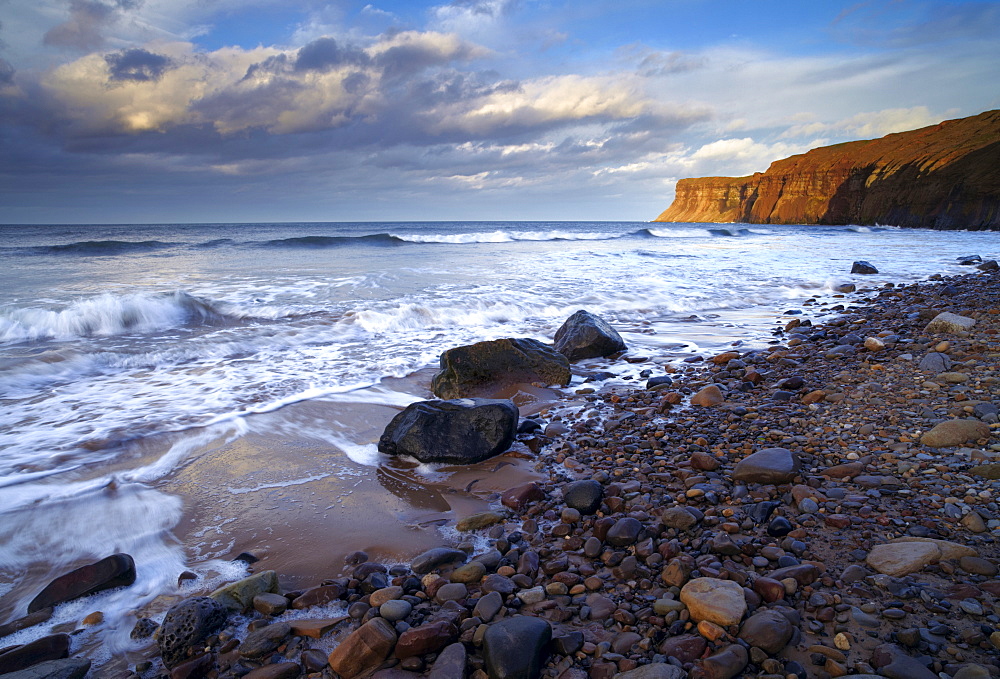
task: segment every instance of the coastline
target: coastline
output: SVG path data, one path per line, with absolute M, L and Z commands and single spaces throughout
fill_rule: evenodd
M 780 331 L 771 350 L 679 365 L 667 389 L 577 389 L 582 406 L 555 420 L 556 406 L 539 413 L 550 435 L 532 465 L 541 476 L 531 501 L 505 501 L 501 522 L 479 530 L 464 545 L 485 569 L 478 579 L 460 582 L 451 564 L 431 569 L 443 578 L 414 579 L 406 568 L 384 569 L 385 586 L 373 589 L 374 559 L 356 566 L 331 565 L 329 577 L 343 590 L 337 599 L 350 616 L 368 624 L 376 616 L 368 606 L 375 591 L 401 586 L 393 601 L 407 601 L 413 611 L 402 619 L 415 630 L 438 623 L 435 649 L 364 667 L 398 679 L 436 666 L 447 643 L 463 642 L 470 674 L 482 671 L 486 619 L 476 613 L 488 590 L 502 592 L 504 603 L 489 621 L 526 616 L 547 620 L 556 639 L 545 676 L 607 677 L 674 656 L 685 676 L 806 676 L 871 673 L 894 665 L 906 666 L 925 654 L 951 677 L 970 661 L 996 676 L 996 644 L 982 627 L 999 628 L 996 525 L 995 482 L 979 481 L 967 471 L 998 452 L 995 425 L 988 444 L 929 449 L 918 442 L 935 420 L 974 415 L 978 402 L 1000 402 L 1000 277 L 985 272 L 879 290 L 870 304 L 859 303 L 823 324 L 805 325 L 812 308 L 787 317 L 809 331 L 796 339 L 793 326 Z M 692 622 L 693 605 L 679 600 L 682 586 L 699 577 L 738 583 L 749 607 L 742 621 L 771 610 L 764 639 L 747 640 L 736 624 Z M 973 547 L 982 563 L 946 558 L 901 577 L 880 575 L 866 564 L 872 547 L 903 536 L 940 539 Z M 290 633 L 267 656 L 247 657 L 236 647 L 210 656 L 221 676 L 240 676 L 294 661 L 309 670 L 303 643 Z M 790 450 L 802 463 L 793 482 L 732 481 L 739 459 L 768 447 Z M 562 491 L 571 480 L 598 479 L 604 495 L 598 514 L 567 513 Z M 951 311 L 980 321 L 967 335 L 932 336 L 922 333 L 932 311 Z M 725 402 L 713 406 L 674 408 L 711 383 L 721 383 Z M 950 356 L 952 380 L 917 368 L 928 352 Z M 317 643 L 326 652 L 356 624 L 347 619 Z M 774 517 L 785 517 L 789 530 L 780 536 L 767 535 Z M 437 596 L 446 585 L 464 585 L 463 596 Z M 235 628 L 218 636 L 216 648 L 246 632 Z M 756 521 L 766 502 L 776 502 L 769 520 Z M 865 339 L 880 335 L 881 349 L 866 348 Z M 838 344 L 850 330 L 860 340 Z M 141 676 L 160 676 L 154 663 Z M 970 517 L 979 508 L 983 530 Z

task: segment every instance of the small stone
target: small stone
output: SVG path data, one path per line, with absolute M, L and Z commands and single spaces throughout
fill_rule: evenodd
M 209 596 L 220 603 L 232 612 L 242 612 L 251 608 L 253 604 L 253 598 L 259 594 L 278 592 L 278 584 L 277 573 L 272 570 L 257 573 L 248 577 L 224 586 L 212 592 Z
M 275 623 L 255 630 L 249 633 L 239 647 L 239 653 L 242 657 L 254 659 L 260 658 L 275 651 L 291 633 L 291 627 L 286 623 Z
M 997 565 L 981 557 L 969 556 L 965 556 L 960 559 L 959 564 L 962 569 L 971 574 L 980 575 L 990 577 L 996 576 L 1000 570 Z
M 263 615 L 278 616 L 284 613 L 288 607 L 288 599 L 282 595 L 268 592 L 256 595 L 252 601 L 254 609 Z
M 708 385 L 691 397 L 690 404 L 703 407 L 713 407 L 723 403 L 725 399 L 719 387 L 715 385 Z
M 440 650 L 453 641 L 458 632 L 454 624 L 446 620 L 438 620 L 415 627 L 409 628 L 400 635 L 395 648 L 395 656 L 401 659 L 416 656 L 420 656 Z
M 871 275 L 878 274 L 878 269 L 865 260 L 853 261 L 851 272 L 853 274 Z
M 468 591 L 466 585 L 462 583 L 453 583 L 446 584 L 439 588 L 435 597 L 438 602 L 443 603 L 447 601 L 458 601 L 464 599 L 468 596 Z
M 846 651 L 850 650 L 851 646 L 850 640 L 848 636 L 842 632 L 840 632 L 835 635 L 834 642 L 836 648 L 842 651 Z
M 453 582 L 470 584 L 471 583 L 478 583 L 486 574 L 486 568 L 480 561 L 469 561 L 471 562 L 457 568 L 451 573 L 450 578 Z
M 622 547 L 630 545 L 635 543 L 642 529 L 642 524 L 636 519 L 628 517 L 617 520 L 606 535 L 606 541 L 612 545 Z
M 756 452 L 746 457 L 737 464 L 732 475 L 733 480 L 749 483 L 776 484 L 791 482 L 800 470 L 800 463 L 798 459 L 791 451 L 784 448 L 768 448 Z
M 732 644 L 703 660 L 701 665 L 707 679 L 731 679 L 736 676 L 747 666 L 749 659 L 746 649 L 738 644 Z
M 613 679 L 684 679 L 689 675 L 686 671 L 679 667 L 665 663 L 650 663 L 652 664 L 643 665 L 632 670 L 615 674 Z
M 543 500 L 545 496 L 544 492 L 538 484 L 534 482 L 530 482 L 507 490 L 501 496 L 501 504 L 516 511 L 521 511 L 531 504 L 538 501 Z
M 479 618 L 485 622 L 490 622 L 503 605 L 503 598 L 498 592 L 494 591 L 487 594 L 479 599 L 473 611 L 473 615 Z
M 664 511 L 661 517 L 661 523 L 667 527 L 676 529 L 682 531 L 687 530 L 697 524 L 697 520 L 694 515 L 683 507 L 676 506 L 668 508 Z
M 391 622 L 395 622 L 406 618 L 412 610 L 412 604 L 404 600 L 392 600 L 382 604 L 379 608 L 379 612 L 380 616 Z
M 790 639 L 793 633 L 793 628 L 788 618 L 776 611 L 770 610 L 764 610 L 754 614 L 745 621 L 740 629 L 739 638 L 745 641 L 752 646 L 760 648 L 770 655 L 775 655 L 783 649 Z

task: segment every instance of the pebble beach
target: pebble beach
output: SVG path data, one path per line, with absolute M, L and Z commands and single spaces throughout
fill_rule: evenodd
M 782 316 L 767 350 L 727 351 L 671 365 L 633 388 L 592 388 L 585 384 L 522 421 L 518 441 L 504 458 L 528 458 L 538 478 L 497 494 L 489 511 L 463 516 L 455 527 L 456 539 L 404 563 L 378 563 L 363 552 L 354 552 L 311 587 L 287 590 L 280 573 L 262 570 L 213 592 L 196 592 L 176 605 L 158 622 L 140 616 L 132 635 L 143 649 L 93 670 L 90 677 L 323 677 L 397 679 L 429 677 L 608 679 L 865 676 L 966 678 L 1000 676 L 1000 513 L 997 506 L 1000 381 L 1000 275 L 989 270 L 896 286 L 844 291 L 843 303 L 810 301 Z M 48 660 L 9 677 L 87 676 L 86 658 Z M 0 653 L 0 668 L 46 652 L 65 631 Z M 240 556 L 254 571 L 252 552 Z

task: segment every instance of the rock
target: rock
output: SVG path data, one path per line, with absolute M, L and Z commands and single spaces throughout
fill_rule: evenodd
M 987 524 L 977 511 L 971 511 L 961 518 L 960 523 L 971 532 L 976 533 L 982 533 L 987 531 Z
M 83 679 L 90 670 L 91 663 L 90 659 L 76 658 L 66 658 L 42 662 L 25 669 L 4 674 L 2 679 Z
M 291 608 L 297 610 L 302 610 L 332 602 L 340 598 L 344 590 L 340 585 L 334 584 L 309 588 L 291 602 Z
M 953 364 L 951 359 L 947 354 L 939 352 L 931 352 L 925 355 L 918 366 L 918 370 L 938 373 L 942 373 L 950 369 Z
M 538 484 L 534 482 L 530 482 L 507 490 L 501 496 L 501 504 L 516 511 L 520 511 L 526 508 L 529 504 L 545 499 L 545 493 Z
M 105 558 L 95 563 L 78 568 L 57 578 L 51 582 L 29 603 L 27 610 L 29 614 L 75 599 L 109 589 L 132 585 L 136 579 L 136 572 L 133 558 L 129 554 L 119 553 Z
M 222 587 L 208 595 L 231 611 L 242 612 L 252 607 L 254 597 L 262 593 L 278 593 L 278 579 L 275 571 L 271 570 L 261 572 Z
M 456 601 L 464 599 L 468 596 L 468 591 L 466 585 L 462 583 L 450 582 L 439 588 L 434 598 L 440 603 L 448 601 Z
M 464 644 L 456 642 L 445 647 L 440 653 L 432 665 L 428 674 L 428 679 L 464 679 L 467 659 Z
M 48 607 L 35 612 L 0 626 L 0 638 L 4 637 L 19 631 L 46 621 L 50 619 L 54 611 L 53 607 Z
M 684 531 L 696 525 L 698 521 L 693 514 L 682 507 L 674 506 L 665 510 L 661 516 L 661 522 L 666 526 L 680 531 Z
M 953 542 L 937 539 L 919 537 L 905 536 L 890 541 L 890 544 L 909 543 L 916 543 L 933 544 L 940 550 L 941 554 L 940 558 L 944 560 L 959 560 L 965 556 L 978 556 L 976 550 L 969 546 Z
M 697 392 L 691 399 L 690 404 L 703 407 L 714 407 L 724 402 L 725 398 L 718 386 L 714 385 L 708 385 Z
M 475 560 L 455 569 L 451 574 L 450 579 L 456 583 L 467 583 L 465 584 L 477 583 L 486 575 L 487 569 L 481 562 Z
M 978 270 L 986 272 L 991 272 L 1000 271 L 1000 263 L 996 260 L 988 260 L 976 266 Z
M 0 675 L 20 671 L 43 662 L 67 658 L 70 644 L 70 637 L 65 634 L 57 634 L 43 637 L 28 643 L 14 647 L 0 654 Z
M 441 371 L 433 377 L 431 388 L 435 396 L 445 399 L 455 399 L 480 395 L 491 389 L 523 382 L 539 382 L 562 385 L 570 384 L 571 375 L 567 358 L 553 348 L 535 340 L 526 338 L 508 338 L 482 342 L 450 349 L 442 354 L 440 360 Z
M 321 638 L 331 631 L 334 627 L 346 620 L 350 619 L 350 616 L 343 616 L 335 618 L 309 619 L 292 619 L 288 621 L 292 634 L 296 636 L 306 636 L 317 639 Z
M 957 419 L 941 422 L 923 435 L 920 440 L 921 444 L 930 447 L 937 448 L 957 446 L 970 441 L 975 441 L 979 439 L 989 439 L 991 431 L 988 425 L 980 420 L 972 419 Z
M 878 269 L 868 262 L 863 260 L 853 262 L 851 271 L 852 274 L 860 274 L 867 275 L 878 274 Z
M 461 532 L 477 530 L 491 526 L 504 520 L 504 516 L 496 512 L 488 511 L 477 513 L 462 519 L 456 525 L 456 529 Z
M 606 597 L 596 593 L 592 593 L 587 596 L 586 601 L 587 606 L 591 609 L 590 618 L 596 620 L 602 620 L 608 618 L 617 610 L 617 606 L 614 601 Z
M 733 480 L 750 483 L 777 484 L 791 482 L 800 471 L 800 463 L 797 457 L 791 451 L 784 448 L 767 448 L 748 455 L 736 465 L 732 475 Z
M 968 331 L 976 324 L 976 320 L 972 318 L 962 316 L 948 312 L 943 312 L 934 317 L 924 328 L 924 332 L 930 334 L 944 333 L 951 334 L 955 334 Z
M 974 556 L 965 556 L 960 558 L 959 564 L 962 569 L 971 574 L 980 575 L 990 577 L 996 576 L 999 570 L 997 565 L 986 559 Z
M 516 406 L 509 400 L 464 398 L 450 401 L 433 400 L 414 403 L 395 416 L 387 426 L 378 443 L 379 452 L 391 455 L 409 455 L 422 462 L 444 462 L 456 464 L 472 464 L 505 452 L 514 440 L 519 416 Z
M 276 616 L 283 614 L 287 610 L 289 602 L 287 598 L 279 594 L 269 592 L 256 595 L 253 599 L 253 608 L 263 615 Z
M 619 547 L 624 547 L 635 543 L 642 529 L 642 525 L 637 519 L 630 517 L 625 517 L 615 522 L 613 526 L 609 529 L 605 539 L 609 544 Z
M 976 664 L 970 664 L 964 666 L 953 675 L 952 679 L 991 679 L 992 676 L 990 671 L 985 666 Z
M 893 679 L 937 679 L 937 675 L 916 659 L 910 656 L 901 648 L 893 644 L 882 644 L 875 648 L 872 658 L 873 663 L 883 676 Z
M 189 649 L 195 647 L 224 625 L 228 616 L 228 608 L 213 597 L 196 597 L 183 600 L 168 610 L 155 636 L 165 666 L 169 669 L 185 660 Z
M 282 662 L 263 666 L 255 669 L 244 675 L 242 679 L 294 679 L 300 675 L 301 669 L 298 663 L 292 662 Z
M 705 577 L 690 580 L 681 590 L 680 599 L 688 608 L 691 618 L 696 621 L 706 620 L 724 626 L 736 624 L 742 619 L 747 607 L 742 587 L 734 581 Z
M 792 637 L 793 628 L 787 617 L 779 612 L 772 610 L 762 610 L 749 617 L 740 628 L 739 638 L 751 645 L 759 648 L 771 655 L 775 655 L 781 651 Z
M 485 669 L 490 679 L 535 679 L 540 675 L 541 669 L 548 655 L 548 646 L 552 633 L 549 623 L 542 619 L 525 616 L 515 616 L 492 624 L 488 627 L 483 638 L 483 654 Z
M 895 577 L 900 577 L 920 570 L 927 565 L 939 561 L 941 557 L 941 550 L 932 543 L 893 543 L 877 545 L 871 549 L 865 561 L 868 565 L 881 573 Z
M 701 666 L 705 679 L 730 679 L 736 676 L 745 668 L 749 661 L 748 653 L 743 647 L 737 644 L 731 644 L 702 661 Z
M 990 480 L 1000 480 L 1000 463 L 988 463 L 990 464 L 978 465 L 969 469 L 969 473 L 978 477 Z
M 413 572 L 418 575 L 423 575 L 428 573 L 441 566 L 456 563 L 463 563 L 467 558 L 467 554 L 460 550 L 443 547 L 438 547 L 429 550 L 416 557 L 411 563 L 410 567 Z
M 445 620 L 439 620 L 408 629 L 401 634 L 396 644 L 395 657 L 402 659 L 415 656 L 420 656 L 440 650 L 449 644 L 457 636 L 458 631 L 454 624 Z
M 379 612 L 380 616 L 391 622 L 394 622 L 405 619 L 412 611 L 412 606 L 408 601 L 402 600 L 393 600 L 383 603 L 379 608 Z
M 600 508 L 603 497 L 603 485 L 596 480 L 582 480 L 569 483 L 562 487 L 563 499 L 567 506 L 577 510 L 582 514 L 593 514 Z
M 328 657 L 329 666 L 344 679 L 351 679 L 361 673 L 376 666 L 384 661 L 392 651 L 397 640 L 396 633 L 390 623 L 380 618 L 373 618 L 343 639 Z
M 136 640 L 146 639 L 153 635 L 159 626 L 160 625 L 150 618 L 138 618 L 135 624 L 129 635 L 131 639 Z
M 871 336 L 864 339 L 864 348 L 872 352 L 876 352 L 884 350 L 886 345 L 882 340 L 876 337 Z
M 643 665 L 630 671 L 622 672 L 614 675 L 614 679 L 685 679 L 688 675 L 686 671 L 679 667 L 665 663 L 652 663 L 647 665 Z
M 493 591 L 480 598 L 473 610 L 473 615 L 479 618 L 485 622 L 491 621 L 503 605 L 503 598 L 498 591 Z
M 661 645 L 659 650 L 664 656 L 677 658 L 683 663 L 688 663 L 693 662 L 702 656 L 707 646 L 705 638 L 700 635 L 692 634 L 685 634 L 666 638 Z
M 627 350 L 624 340 L 613 327 L 601 318 L 584 310 L 579 310 L 567 319 L 556 332 L 554 338 L 554 348 L 572 362 L 590 358 L 603 357 Z
M 242 657 L 254 659 L 261 658 L 275 651 L 290 635 L 292 630 L 289 624 L 279 622 L 251 631 L 240 645 L 238 650 Z

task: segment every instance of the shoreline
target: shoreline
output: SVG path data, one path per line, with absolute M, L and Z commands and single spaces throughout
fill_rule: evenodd
M 574 419 L 544 419 L 553 434 L 532 465 L 544 475 L 523 505 L 510 498 L 499 522 L 474 534 L 501 550 L 494 556 L 465 540 L 484 569 L 479 579 L 464 580 L 450 564 L 431 570 L 444 577 L 416 580 L 399 567 L 371 580 L 379 571 L 370 560 L 350 570 L 355 577 L 337 578 L 345 566 L 330 564 L 347 613 L 368 625 L 377 614 L 360 611 L 377 591 L 401 586 L 393 601 L 407 601 L 413 612 L 401 619 L 415 630 L 439 623 L 435 640 L 464 645 L 470 675 L 482 670 L 486 619 L 476 614 L 488 588 L 505 598 L 489 621 L 526 616 L 546 619 L 556 640 L 544 676 L 605 678 L 674 657 L 683 676 L 806 676 L 837 676 L 897 666 L 896 675 L 919 677 L 930 669 L 912 667 L 916 655 L 931 657 L 951 677 L 970 662 L 997 677 L 996 640 L 982 628 L 1000 629 L 996 482 L 976 481 L 967 471 L 1000 451 L 995 425 L 988 444 L 930 449 L 918 442 L 934 420 L 973 415 L 979 402 L 1000 404 L 1000 281 L 996 273 L 960 275 L 874 291 L 874 301 L 852 300 L 852 307 L 822 324 L 805 325 L 810 308 L 793 315 L 770 350 L 713 356 L 703 363 L 681 363 L 672 374 L 676 383 L 660 391 L 637 388 L 576 389 L 585 404 Z M 976 562 L 945 558 L 901 577 L 880 575 L 867 564 L 872 547 L 896 537 L 941 539 L 977 549 Z M 697 605 L 682 601 L 681 587 L 699 578 L 738 583 L 748 607 L 732 624 L 691 620 Z M 774 446 L 792 452 L 802 465 L 793 478 L 771 483 L 732 480 L 740 458 Z M 923 336 L 927 309 L 975 316 L 979 322 L 967 336 Z M 567 509 L 562 491 L 570 480 L 598 479 L 604 495 L 597 515 Z M 398 658 L 380 671 L 382 679 L 402 679 L 438 665 L 444 647 Z M 212 656 L 223 677 L 266 671 L 269 665 L 234 649 Z M 675 408 L 712 382 L 722 384 L 723 404 Z M 949 379 L 917 368 L 929 352 L 950 356 Z M 736 626 L 769 610 L 752 644 Z M 274 665 L 303 661 L 303 643 L 295 651 L 278 651 Z M 780 536 L 767 534 L 776 516 L 789 522 Z M 342 637 L 355 623 L 344 621 L 332 634 Z M 868 348 L 867 339 L 881 334 L 881 348 Z M 859 340 L 837 345 L 851 330 Z M 159 676 L 156 663 L 141 676 Z M 768 518 L 757 520 L 772 501 Z

